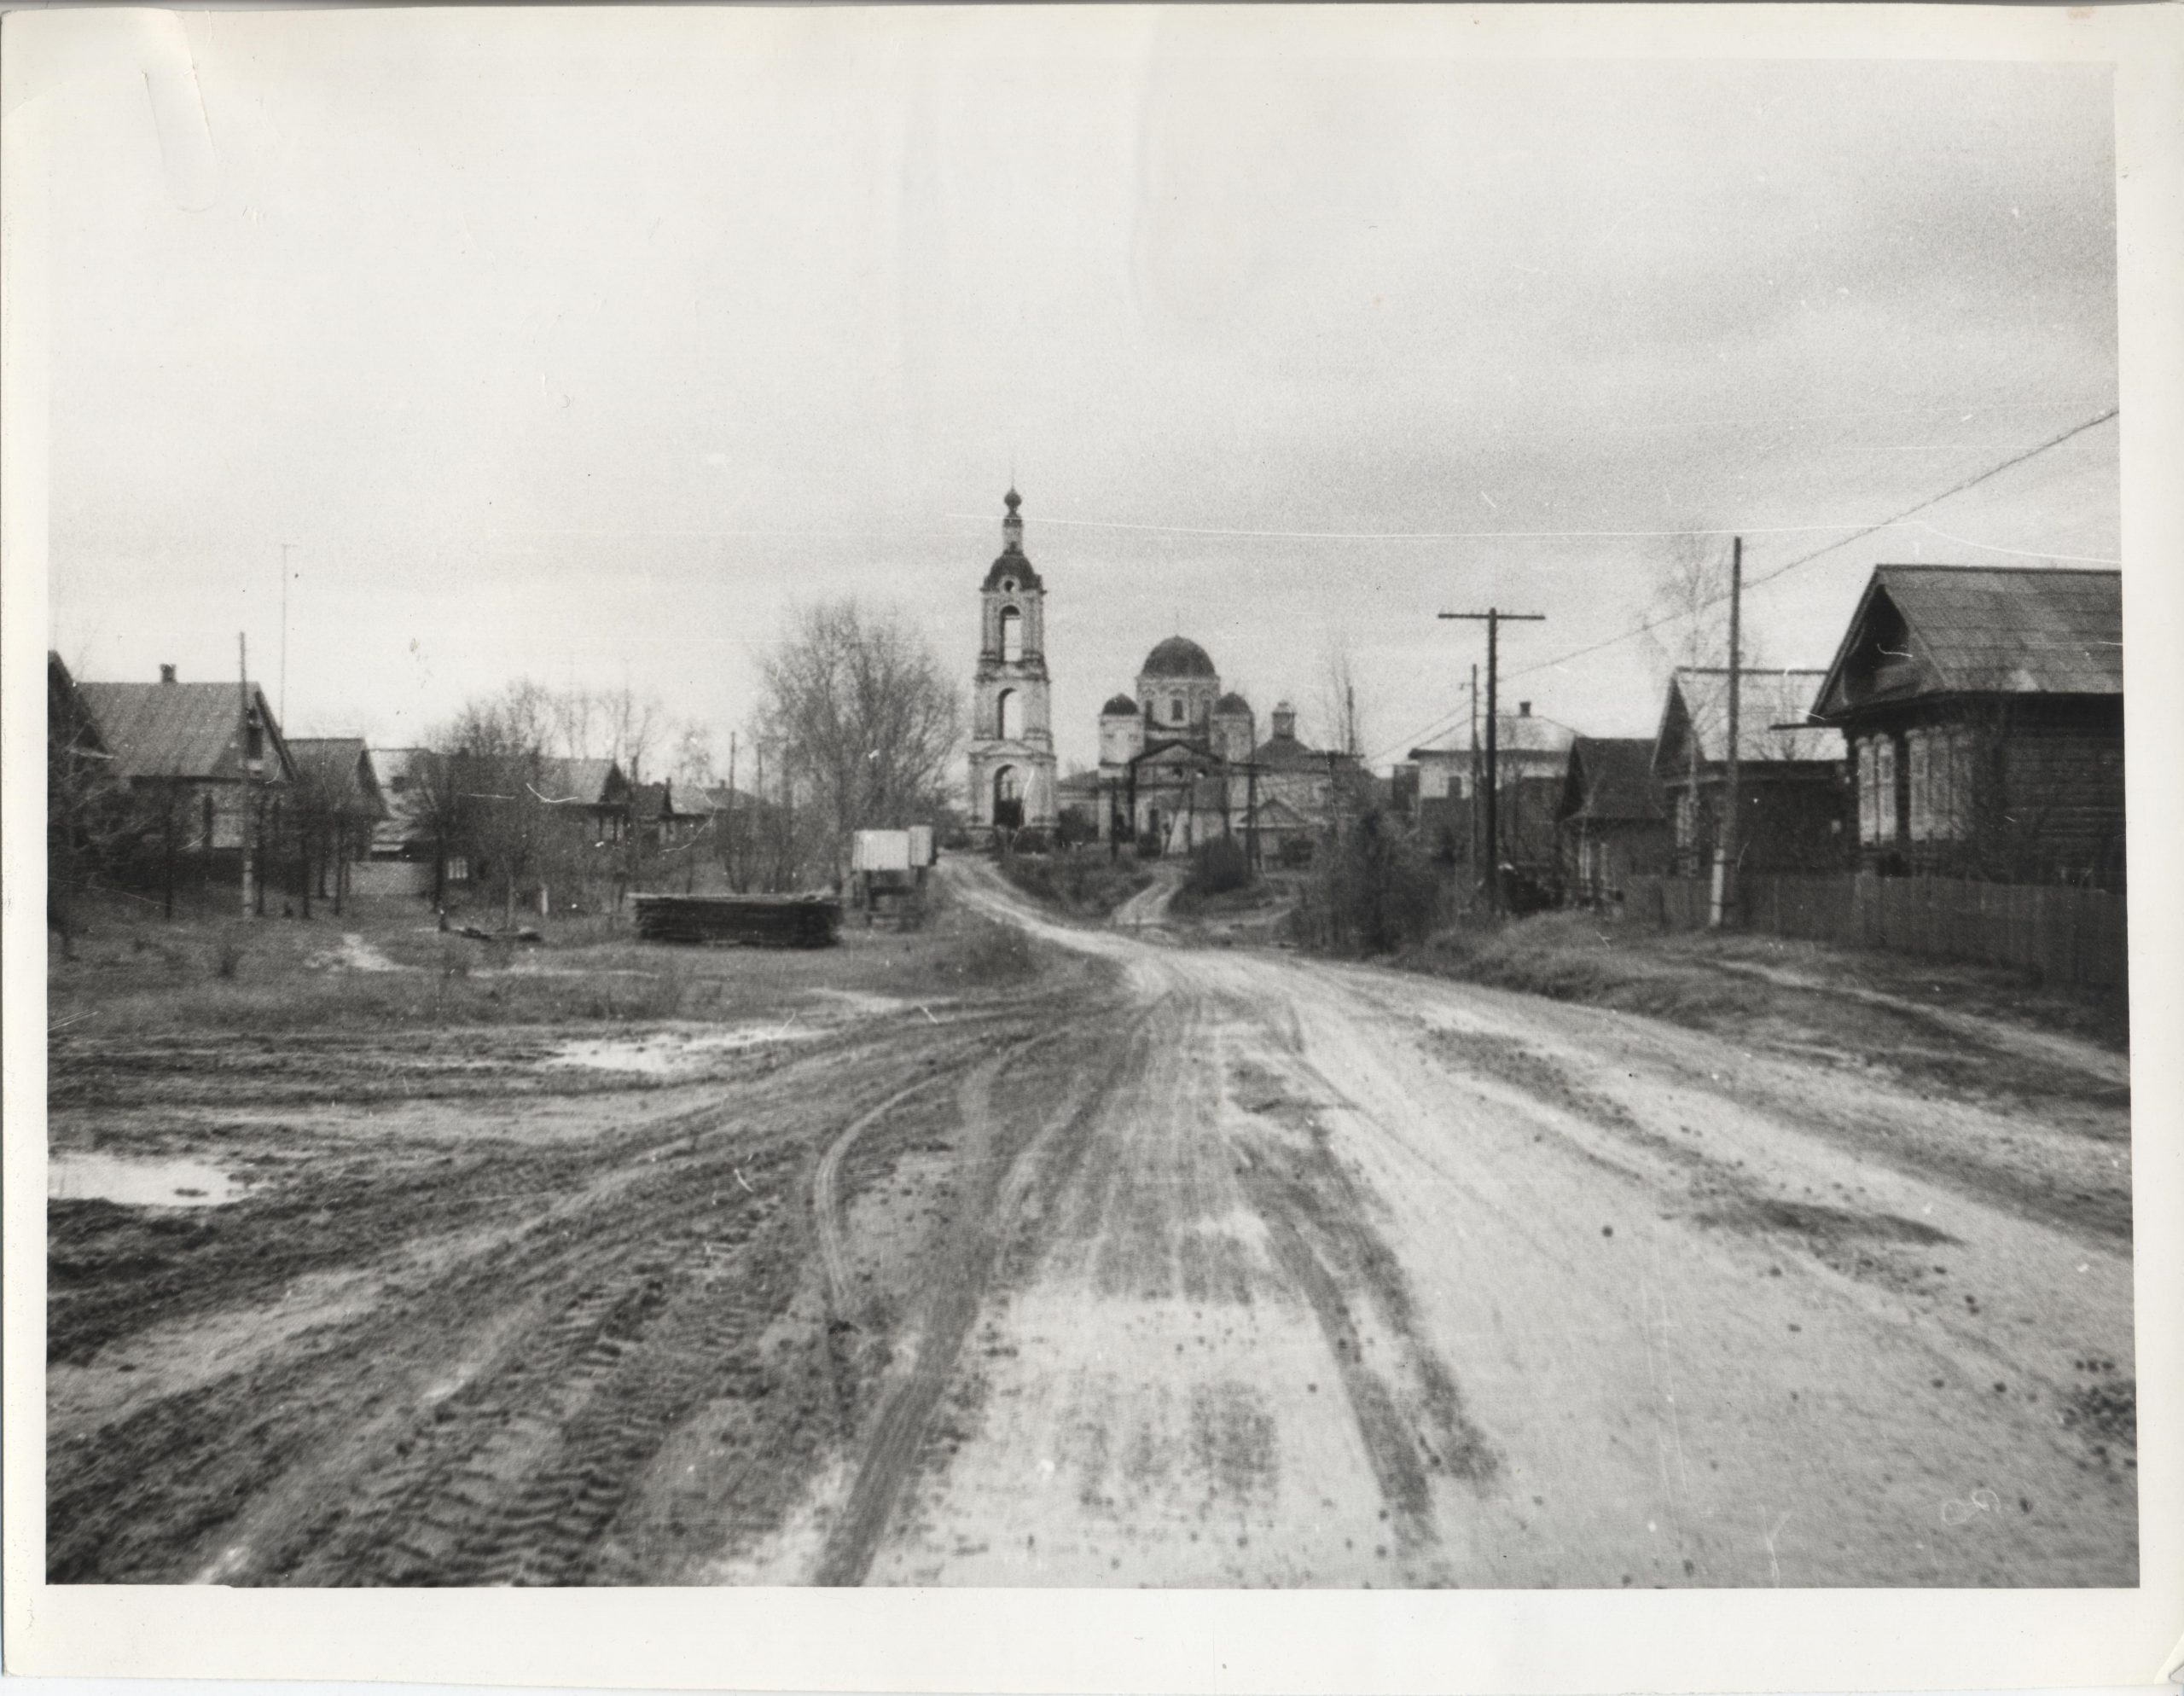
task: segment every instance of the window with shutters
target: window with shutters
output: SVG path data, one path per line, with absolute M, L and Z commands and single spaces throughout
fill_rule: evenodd
M 1873 751 L 1874 842 L 1882 846 L 1896 842 L 1898 832 L 1897 778 L 1898 764 L 1896 745 L 1892 736 L 1877 737 L 1871 745 Z
M 1910 730 L 1904 741 L 1908 766 L 1908 833 L 1911 842 L 1922 843 L 1937 839 L 1935 828 L 1937 777 L 1933 731 L 1924 728 Z

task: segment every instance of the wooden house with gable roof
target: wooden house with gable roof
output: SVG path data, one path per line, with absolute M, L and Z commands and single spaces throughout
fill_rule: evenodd
M 1842 736 L 1809 716 L 1812 693 L 1823 674 L 1813 670 L 1746 669 L 1738 677 L 1740 870 L 1756 873 L 1803 873 L 1841 870 L 1847 861 Z M 1651 773 L 1661 786 L 1673 830 L 1676 869 L 1690 876 L 1706 872 L 1721 842 L 1728 794 L 1728 675 L 1725 668 L 1677 667 L 1671 676 L 1651 760 Z
M 1884 564 L 1876 567 L 1812 703 L 1813 717 L 1840 730 L 1850 747 L 1857 863 L 1866 869 L 1937 873 L 2021 882 L 2061 881 L 2120 888 L 2125 875 L 2121 574 L 2114 570 Z
M 1627 880 L 1635 875 L 1658 875 L 1667 871 L 1674 854 L 1674 837 L 1663 788 L 1653 770 L 1653 742 L 1645 738 L 1600 738 L 1579 735 L 1572 740 L 1557 816 L 1562 851 L 1561 886 L 1566 902 L 1595 906 L 1621 901 Z
M 174 665 L 162 665 L 158 682 L 79 682 L 74 692 L 110 762 L 111 778 L 142 804 L 146 817 L 159 820 L 154 831 L 172 851 L 199 855 L 241 850 L 247 830 L 262 839 L 270 813 L 294 783 L 297 770 L 270 705 L 256 684 L 234 681 L 188 683 L 178 680 Z

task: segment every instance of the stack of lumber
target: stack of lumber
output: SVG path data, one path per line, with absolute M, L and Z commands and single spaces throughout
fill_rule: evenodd
M 837 941 L 843 912 L 839 900 L 818 895 L 708 895 L 635 894 L 636 933 L 641 939 L 682 943 L 717 943 L 760 946 L 815 948 L 832 945 Z

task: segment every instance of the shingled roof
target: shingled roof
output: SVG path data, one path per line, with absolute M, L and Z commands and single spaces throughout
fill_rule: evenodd
M 1813 669 L 1775 670 L 1747 669 L 1740 673 L 1738 740 L 1740 761 L 1759 763 L 1829 762 L 1843 757 L 1840 732 L 1812 720 L 1809 706 L 1823 673 Z M 1665 781 L 1683 775 L 1693 757 L 1703 765 L 1725 761 L 1728 755 L 1728 677 L 1725 669 L 1677 667 L 1670 680 L 1660 727 L 1653 743 L 1653 770 Z
M 1602 822 L 1652 822 L 1666 817 L 1664 799 L 1653 770 L 1653 741 L 1647 738 L 1601 738 L 1580 735 L 1572 743 L 1562 816 Z
M 344 810 L 375 818 L 386 817 L 389 810 L 365 741 L 362 737 L 293 738 L 288 744 L 299 781 L 311 786 L 318 798 L 339 804 Z
M 1813 704 L 1816 716 L 1834 722 L 1867 705 L 1937 694 L 1972 694 L 2117 695 L 2123 688 L 2120 572 L 2104 570 L 1883 564 L 1876 566 Z
M 617 762 L 612 759 L 549 758 L 540 763 L 540 786 L 545 799 L 557 803 L 578 803 L 590 806 L 610 805 L 623 799 L 627 786 Z
M 244 776 L 241 744 L 242 690 L 247 690 L 259 723 L 270 733 L 265 778 L 277 782 L 293 775 L 293 761 L 269 706 L 258 686 L 224 682 L 85 682 L 77 684 L 78 695 L 90 713 L 103 746 L 114 756 L 113 775 L 123 780 L 171 779 L 206 781 L 241 781 Z

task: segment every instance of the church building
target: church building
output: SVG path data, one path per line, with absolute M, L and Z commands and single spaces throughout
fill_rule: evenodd
M 1259 742 L 1253 709 L 1240 694 L 1223 691 L 1212 659 L 1199 644 L 1178 634 L 1157 643 L 1141 665 L 1133 694 L 1118 694 L 1101 710 L 1098 828 L 1100 838 L 1130 838 L 1162 853 L 1184 853 L 1220 835 L 1246 839 L 1263 855 L 1281 852 L 1289 842 L 1308 843 L 1328 818 L 1338 787 L 1362 770 L 1350 756 L 1309 748 L 1295 735 L 1295 711 L 1284 700 L 1273 712 L 1271 736 Z
M 1005 496 L 1004 546 L 984 578 L 981 591 L 981 640 L 974 680 L 969 774 L 972 829 L 975 839 L 990 841 L 996 829 L 1052 829 L 1056 823 L 1055 763 L 1049 717 L 1049 678 L 1044 653 L 1043 584 L 1022 548 L 1021 498 L 1013 486 Z

